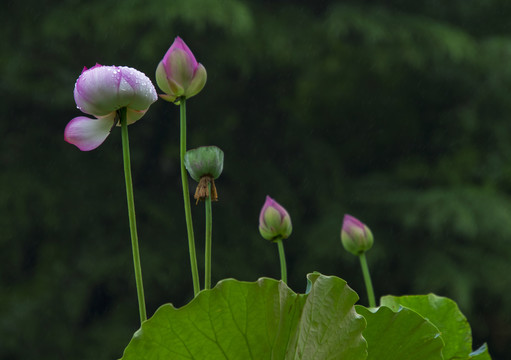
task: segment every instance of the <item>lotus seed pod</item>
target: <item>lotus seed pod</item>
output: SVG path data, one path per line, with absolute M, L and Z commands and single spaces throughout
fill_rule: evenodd
M 209 176 L 214 179 L 218 178 L 222 172 L 223 168 L 224 154 L 222 150 L 215 146 L 203 146 L 186 152 L 184 159 L 185 166 L 191 177 L 198 182 L 199 182 L 202 177 Z

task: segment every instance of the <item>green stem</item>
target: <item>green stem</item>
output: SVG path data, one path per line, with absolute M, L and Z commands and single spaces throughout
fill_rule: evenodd
M 287 275 L 286 260 L 284 251 L 284 247 L 282 241 L 282 239 L 278 239 L 277 242 L 279 253 L 281 269 L 281 278 L 283 282 L 287 284 Z
M 186 101 L 184 97 L 180 99 L 180 152 L 181 172 L 183 193 L 185 213 L 189 247 L 189 251 L 193 284 L 194 296 L 197 296 L 200 290 L 200 286 L 197 262 L 195 244 L 191 211 L 190 198 L 188 180 L 188 175 L 185 167 L 184 160 L 186 149 Z
M 141 323 L 147 319 L 144 293 L 138 241 L 133 190 L 131 172 L 130 157 L 128 131 L 126 108 L 121 108 L 118 113 L 120 117 L 121 128 L 122 132 L 122 138 L 123 156 L 126 190 L 128 210 L 130 230 L 131 237 L 133 258 L 136 284 L 140 318 Z
M 365 253 L 362 253 L 359 257 L 362 269 L 364 279 L 367 291 L 368 299 L 370 308 L 371 307 L 376 307 L 375 297 L 374 293 L 371 279 Z
M 205 281 L 204 289 L 211 289 L 211 259 L 212 237 L 212 217 L 211 194 L 211 183 L 208 183 L 208 191 L 209 195 L 205 199 L 205 218 L 206 223 L 205 236 Z

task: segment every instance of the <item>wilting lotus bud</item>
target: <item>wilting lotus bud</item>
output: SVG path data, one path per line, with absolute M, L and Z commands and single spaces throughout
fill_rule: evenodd
M 65 128 L 65 141 L 75 145 L 82 151 L 87 151 L 97 148 L 108 136 L 111 130 L 118 122 L 117 111 L 122 108 L 126 108 L 127 124 L 132 124 L 141 118 L 146 112 L 151 104 L 157 100 L 156 91 L 152 83 L 146 75 L 139 71 L 130 67 L 104 66 L 98 64 L 90 69 L 84 69 L 75 84 L 74 96 L 77 106 L 82 112 L 95 116 L 96 120 L 82 116 L 72 119 Z
M 215 146 L 205 146 L 187 151 L 184 158 L 184 164 L 191 177 L 199 183 L 196 190 L 194 197 L 197 201 L 202 200 L 210 196 L 208 185 L 211 184 L 211 198 L 214 202 L 218 200 L 217 192 L 214 181 L 219 177 L 223 170 L 224 154 L 222 150 Z
M 156 72 L 156 80 L 159 87 L 165 94 L 160 96 L 164 99 L 171 102 L 176 102 L 180 97 L 189 98 L 199 93 L 205 85 L 207 77 L 206 71 L 203 65 L 197 62 L 192 52 L 180 37 L 176 37 L 173 43 L 158 66 Z
M 262 237 L 267 240 L 275 241 L 288 238 L 292 231 L 292 226 L 290 217 L 287 211 L 283 207 L 270 197 L 268 195 L 259 216 L 259 230 Z
M 341 240 L 343 245 L 346 250 L 353 254 L 358 256 L 364 253 L 372 247 L 373 243 L 373 236 L 370 230 L 367 226 L 357 219 L 347 214 L 344 217 L 343 224 L 341 232 Z

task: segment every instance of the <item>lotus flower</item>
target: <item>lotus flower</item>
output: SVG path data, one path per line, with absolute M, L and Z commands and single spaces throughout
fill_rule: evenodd
M 85 68 L 75 84 L 74 97 L 78 108 L 86 114 L 93 115 L 95 119 L 82 116 L 72 119 L 67 125 L 64 132 L 64 140 L 76 146 L 83 151 L 90 151 L 101 145 L 109 135 L 112 128 L 118 124 L 118 110 L 126 107 L 127 121 L 128 125 L 137 121 L 145 114 L 151 104 L 157 100 L 156 90 L 148 77 L 140 71 L 129 67 L 105 66 L 97 64 L 89 69 Z
M 292 226 L 290 217 L 287 211 L 273 199 L 269 196 L 266 196 L 266 200 L 260 213 L 259 222 L 259 230 L 262 237 L 267 240 L 274 241 L 288 238 L 292 231 Z
M 176 37 L 173 43 L 159 64 L 156 70 L 156 82 L 160 88 L 165 94 L 159 96 L 163 99 L 172 102 L 178 102 L 180 97 L 189 98 L 199 93 L 205 85 L 207 77 L 206 71 L 203 65 L 197 62 L 192 52 L 180 37 Z
M 346 250 L 355 255 L 359 255 L 364 253 L 372 247 L 373 243 L 373 237 L 372 233 L 368 227 L 363 223 L 361 221 L 350 215 L 346 214 L 344 217 L 343 222 L 341 233 L 341 240 L 343 245 Z

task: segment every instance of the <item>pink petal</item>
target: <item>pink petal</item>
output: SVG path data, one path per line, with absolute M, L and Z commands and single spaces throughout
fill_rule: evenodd
M 184 41 L 178 36 L 179 37 L 176 37 L 173 43 L 167 52 L 164 57 L 163 62 L 166 63 L 168 62 L 168 56 L 174 52 L 176 50 L 181 50 L 185 52 L 190 63 L 193 72 L 195 70 L 197 66 L 197 62 L 194 55 Z
M 135 69 L 124 66 L 118 67 L 122 75 L 121 83 L 119 85 L 119 104 L 138 111 L 142 110 L 146 111 L 152 103 L 154 103 L 157 99 L 157 93 L 150 79 L 143 73 Z
M 119 86 L 122 76 L 121 72 L 116 66 L 96 66 L 82 72 L 75 85 L 74 94 L 75 101 L 79 109 L 85 113 L 98 117 L 105 116 L 121 107 L 126 105 L 118 103 Z
M 71 120 L 67 125 L 64 132 L 64 137 L 65 141 L 78 147 L 82 151 L 89 151 L 94 149 L 101 145 L 109 135 L 115 120 L 115 112 L 108 116 L 96 119 L 80 116 Z
M 79 109 L 88 114 L 98 117 L 103 117 L 123 107 L 131 108 L 138 111 L 147 110 L 151 104 L 157 100 L 156 90 L 148 77 L 139 71 L 129 67 L 103 66 L 97 65 L 94 67 L 84 71 L 75 84 L 74 95 L 76 103 Z

